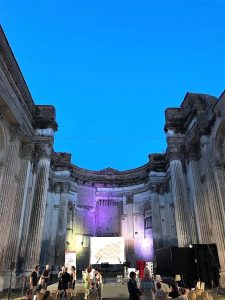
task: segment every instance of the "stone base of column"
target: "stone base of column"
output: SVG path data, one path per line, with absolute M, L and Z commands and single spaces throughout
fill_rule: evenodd
M 18 287 L 17 281 L 18 281 L 16 277 L 16 273 L 15 272 L 7 271 L 2 271 L 1 275 L 0 276 L 0 291 L 7 290 L 11 287 L 11 289 L 14 289 Z
M 223 288 L 225 288 L 225 270 L 221 270 L 220 273 L 220 286 Z

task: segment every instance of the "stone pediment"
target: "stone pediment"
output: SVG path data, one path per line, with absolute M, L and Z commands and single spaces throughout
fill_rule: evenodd
M 119 172 L 119 171 L 113 168 L 110 167 L 100 170 L 100 173 L 108 175 L 118 174 Z

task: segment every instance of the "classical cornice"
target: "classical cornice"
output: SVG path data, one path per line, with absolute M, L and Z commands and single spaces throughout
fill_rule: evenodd
M 56 122 L 56 114 L 55 107 L 51 105 L 36 105 L 35 108 L 34 121 L 35 119 L 35 128 L 42 129 L 51 128 L 55 131 L 57 131 L 58 127 L 58 125 Z
M 212 108 L 213 108 L 217 101 L 217 98 L 205 94 L 187 93 L 182 103 L 180 108 L 167 108 L 165 112 L 166 123 L 164 128 L 166 133 L 171 129 L 175 134 L 179 133 L 183 134 L 190 130 L 194 119 L 196 119 L 195 121 L 199 134 L 209 134 L 211 126 L 214 120 L 214 116 Z
M 112 168 L 108 168 L 98 171 L 89 170 L 78 167 L 72 164 L 71 175 L 73 179 L 77 183 L 100 187 L 120 187 L 124 186 L 135 185 L 143 183 L 147 183 L 149 179 L 148 176 L 150 169 L 150 161 L 148 163 L 138 168 L 123 171 L 119 171 Z
M 0 63 L 2 70 L 15 94 L 17 98 L 18 102 L 10 97 L 5 97 L 4 100 L 9 102 L 6 102 L 10 109 L 19 120 L 29 133 L 31 133 L 32 129 L 33 121 L 33 116 L 35 105 L 26 83 L 11 49 L 3 31 L 0 25 Z
M 71 155 L 70 153 L 56 152 L 52 152 L 51 162 L 51 166 L 54 171 L 65 170 L 70 170 L 72 165 L 71 164 Z

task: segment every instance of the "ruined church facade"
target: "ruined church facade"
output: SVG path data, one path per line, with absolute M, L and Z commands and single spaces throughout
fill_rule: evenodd
M 8 287 L 10 269 L 20 272 L 29 272 L 38 262 L 43 266 L 48 263 L 56 268 L 64 263 L 65 251 L 76 251 L 78 264 L 81 270 L 89 263 L 90 247 L 90 237 L 123 236 L 125 240 L 126 259 L 130 261 L 143 260 L 149 261 L 153 260 L 155 250 L 163 247 L 176 245 L 183 247 L 193 244 L 207 244 L 216 243 L 221 267 L 220 273 L 222 285 L 225 285 L 225 135 L 225 93 L 218 98 L 202 94 L 187 93 L 179 108 L 168 108 L 165 112 L 165 128 L 167 147 L 165 154 L 150 154 L 146 164 L 135 169 L 122 171 L 109 168 L 99 171 L 83 169 L 73 164 L 69 153 L 55 153 L 54 148 L 54 134 L 58 128 L 54 106 L 39 105 L 35 104 L 2 29 L 0 29 L 0 229 L 0 288 Z

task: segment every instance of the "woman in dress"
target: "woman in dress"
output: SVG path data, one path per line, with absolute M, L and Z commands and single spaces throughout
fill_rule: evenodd
M 148 268 L 145 268 L 144 271 L 144 276 L 141 280 L 140 285 L 140 289 L 142 293 L 141 299 L 144 300 L 153 300 L 153 291 L 155 291 L 154 281 L 153 280 L 150 276 L 150 272 Z
M 66 271 L 69 269 L 63 266 L 61 270 L 58 275 L 59 280 L 58 283 L 58 290 L 64 290 L 64 294 L 66 298 L 67 296 L 66 291 L 68 288 L 68 287 L 70 280 L 70 274 Z
M 75 289 L 76 277 L 76 268 L 73 266 L 71 266 L 71 288 L 74 289 Z

